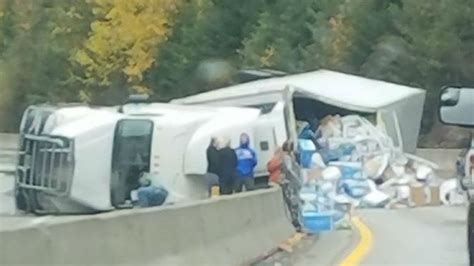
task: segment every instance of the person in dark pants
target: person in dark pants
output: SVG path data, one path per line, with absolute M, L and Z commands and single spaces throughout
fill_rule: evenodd
M 222 137 L 219 141 L 219 149 L 218 153 L 219 157 L 218 178 L 219 178 L 220 194 L 225 195 L 232 194 L 233 190 L 233 184 L 234 186 L 237 164 L 237 157 L 234 151 L 230 146 L 230 140 Z
M 205 175 L 205 179 L 207 184 L 209 196 L 211 195 L 211 190 L 213 186 L 219 186 L 219 179 L 218 175 L 219 169 L 219 152 L 217 146 L 218 146 L 217 139 L 213 137 L 211 140 L 211 142 L 206 151 L 206 155 L 208 164 L 207 172 Z
M 235 151 L 237 158 L 237 173 L 235 187 L 235 192 L 241 192 L 244 186 L 245 186 L 246 191 L 250 191 L 254 189 L 254 169 L 257 164 L 257 159 L 255 151 L 250 147 L 250 141 L 249 137 L 246 133 L 242 133 L 240 137 L 240 145 Z
M 300 220 L 301 203 L 298 195 L 301 188 L 301 185 L 299 173 L 299 167 L 296 163 L 294 152 L 294 145 L 291 141 L 286 141 L 282 147 L 283 153 L 281 167 L 282 178 L 280 182 L 283 194 L 283 197 L 288 209 L 293 225 L 298 232 L 301 231 L 301 218 Z

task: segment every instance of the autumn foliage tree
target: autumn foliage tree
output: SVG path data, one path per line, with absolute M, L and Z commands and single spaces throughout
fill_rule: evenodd
M 45 0 L 26 1 L 20 0 L 2 0 L 2 10 L 0 21 L 0 48 L 0 129 L 13 131 L 17 129 L 20 116 L 26 105 L 46 102 L 75 101 L 79 85 L 73 77 L 73 70 L 69 60 L 70 53 L 87 36 L 91 15 L 89 7 L 83 1 Z
M 115 105 L 121 103 L 131 90 L 152 94 L 155 100 L 163 101 L 227 85 L 238 80 L 229 73 L 242 68 L 271 68 L 293 73 L 325 68 L 423 88 L 428 92 L 423 131 L 428 133 L 435 119 L 432 115 L 439 89 L 444 84 L 457 84 L 472 86 L 474 77 L 474 0 L 245 0 L 0 0 L 0 129 L 14 131 L 17 127 L 21 111 L 29 104 L 44 102 L 77 101 Z M 201 78 L 210 70 L 225 74 L 209 79 Z
M 116 78 L 123 80 L 123 85 L 133 87 L 136 91 L 151 93 L 150 89 L 142 85 L 143 74 L 155 61 L 155 51 L 160 44 L 166 40 L 171 30 L 173 16 L 177 12 L 179 1 L 173 0 L 88 0 L 97 19 L 90 24 L 91 32 L 81 48 L 75 51 L 71 59 L 81 67 L 80 79 L 87 88 L 107 87 L 112 84 L 111 79 Z M 87 91 L 81 91 L 81 95 L 84 100 L 90 100 L 91 90 Z

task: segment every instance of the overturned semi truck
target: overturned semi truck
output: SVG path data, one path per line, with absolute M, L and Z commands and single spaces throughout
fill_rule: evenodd
M 171 192 L 167 201 L 174 202 L 199 199 L 207 196 L 207 190 L 203 178 L 207 165 L 205 153 L 212 136 L 226 135 L 236 141 L 240 132 L 247 132 L 252 135 L 253 125 L 259 114 L 258 110 L 243 108 L 185 106 L 134 101 L 120 107 L 106 108 L 97 108 L 80 105 L 67 105 L 53 106 L 41 105 L 28 107 L 23 116 L 20 131 L 20 148 L 16 172 L 15 193 L 17 208 L 28 212 L 41 213 L 89 213 L 112 210 L 124 204 L 130 197 L 130 192 L 138 186 L 137 182 L 140 171 L 150 172 L 156 180 L 152 181 L 163 185 Z
M 36 212 L 79 213 L 106 211 L 120 206 L 128 198 L 139 171 L 150 171 L 157 180 L 152 180 L 168 187 L 171 202 L 200 199 L 208 195 L 203 177 L 207 166 L 205 152 L 212 136 L 226 136 L 231 138 L 233 147 L 237 146 L 239 135 L 244 132 L 249 134 L 258 158 L 255 174 L 256 179 L 268 176 L 266 164 L 271 157 L 275 148 L 287 140 L 296 141 L 298 133 L 297 122 L 337 114 L 341 115 L 358 114 L 367 118 L 378 126 L 383 127 L 397 146 L 409 153 L 415 151 L 421 121 L 425 92 L 420 89 L 325 70 L 255 81 L 175 100 L 171 104 L 149 103 L 141 101 L 133 101 L 119 108 L 95 108 L 87 106 L 32 106 L 25 111 L 20 128 L 20 149 L 16 178 L 16 202 L 19 209 Z

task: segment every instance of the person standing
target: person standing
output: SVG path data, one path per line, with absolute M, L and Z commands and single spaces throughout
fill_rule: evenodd
M 318 118 L 313 118 L 313 119 L 309 121 L 307 125 L 301 131 L 298 136 L 298 139 L 305 139 L 310 140 L 314 143 L 317 148 L 321 148 L 318 142 L 316 141 L 321 137 L 321 133 L 319 130 L 320 122 Z
M 268 161 L 267 165 L 267 169 L 270 175 L 269 176 L 269 181 L 275 183 L 279 184 L 280 183 L 282 178 L 281 175 L 281 168 L 283 157 L 283 151 L 281 147 L 277 147 L 271 159 Z
M 298 136 L 298 139 L 306 139 L 315 141 L 317 137 L 317 131 L 320 123 L 318 119 L 316 118 L 311 119 L 308 123 L 302 130 Z
M 237 173 L 235 187 L 235 192 L 241 192 L 244 186 L 247 191 L 254 190 L 254 169 L 257 164 L 257 159 L 256 154 L 254 150 L 250 148 L 250 139 L 247 133 L 242 133 L 240 137 L 240 145 L 235 151 L 237 158 Z
M 211 191 L 213 186 L 219 186 L 219 179 L 218 175 L 219 169 L 219 160 L 218 143 L 216 138 L 212 137 L 209 145 L 206 151 L 207 162 L 208 164 L 207 171 L 205 175 L 205 179 L 207 184 L 208 192 L 209 196 L 211 196 Z
M 290 213 L 291 218 L 293 226 L 295 227 L 297 231 L 301 231 L 301 221 L 300 216 L 301 206 L 299 196 L 299 192 L 301 188 L 301 184 L 299 171 L 299 167 L 296 162 L 294 151 L 294 144 L 290 141 L 286 141 L 282 147 L 283 152 L 282 156 L 281 167 L 282 178 L 279 182 L 282 188 L 284 200 Z
M 220 194 L 225 195 L 232 194 L 233 190 L 233 185 L 235 181 L 236 170 L 237 166 L 237 157 L 234 151 L 230 146 L 230 140 L 226 138 L 222 138 L 218 140 L 219 144 L 218 157 L 219 155 L 218 178 L 219 180 Z

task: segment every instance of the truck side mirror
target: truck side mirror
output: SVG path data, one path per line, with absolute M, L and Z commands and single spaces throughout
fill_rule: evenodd
M 439 102 L 439 115 L 440 119 L 444 124 L 461 126 L 468 127 L 474 127 L 474 88 L 458 87 L 444 87 L 441 92 Z

